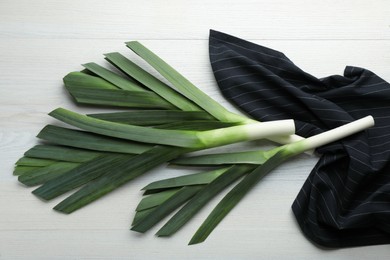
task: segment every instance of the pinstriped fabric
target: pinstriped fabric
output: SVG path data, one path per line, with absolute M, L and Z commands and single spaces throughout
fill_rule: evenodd
M 302 230 L 307 237 L 318 244 L 329 247 L 343 247 L 369 245 L 390 243 L 390 84 L 371 72 L 362 68 L 347 66 L 343 76 L 337 75 L 319 79 L 301 70 L 282 53 L 220 32 L 211 31 L 209 43 L 210 60 L 216 80 L 224 96 L 253 117 L 261 121 L 293 118 L 297 126 L 297 134 L 306 137 L 314 135 L 368 115 L 373 115 L 376 123 L 375 127 L 337 142 L 316 149 L 322 156 L 310 174 L 292 205 L 292 209 Z

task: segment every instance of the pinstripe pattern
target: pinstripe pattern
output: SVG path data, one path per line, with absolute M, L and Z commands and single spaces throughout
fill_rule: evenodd
M 342 247 L 390 243 L 390 89 L 390 84 L 371 72 L 362 68 L 346 66 L 344 76 L 336 75 L 318 79 L 300 69 L 282 53 L 266 48 L 220 32 L 211 31 L 209 44 L 210 60 L 215 77 L 222 93 L 244 111 L 262 121 L 295 118 L 298 134 L 306 137 L 316 134 L 370 114 L 374 116 L 376 125 L 371 129 L 317 149 L 322 155 L 319 161 L 310 174 L 294 202 L 292 208 L 297 220 L 305 235 L 314 242 L 329 247 Z

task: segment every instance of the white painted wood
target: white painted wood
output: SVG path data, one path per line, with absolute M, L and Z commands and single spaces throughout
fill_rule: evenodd
M 376 0 L 368 2 L 363 0 L 349 0 L 339 1 L 335 0 L 315 1 L 301 0 L 297 1 L 275 0 L 271 2 L 266 0 L 251 0 L 239 1 L 235 0 L 215 1 L 204 0 L 190 1 L 170 0 L 166 1 L 156 0 L 145 1 L 141 0 L 128 1 L 124 0 L 111 1 L 107 0 L 100 1 L 86 0 L 79 2 L 57 0 L 48 2 L 44 0 L 35 0 L 33 5 L 29 0 L 2 0 L 0 4 L 0 31 L 3 38 L 13 37 L 18 38 L 58 38 L 65 39 L 69 38 L 120 39 L 132 37 L 139 39 L 206 39 L 210 28 L 221 30 L 235 34 L 240 34 L 247 39 L 390 39 L 389 26 L 390 12 L 387 0 Z
M 50 202 L 43 202 L 30 194 L 31 188 L 24 188 L 12 175 L 13 163 L 29 148 L 38 142 L 35 136 L 44 125 L 56 122 L 45 114 L 59 106 L 86 112 L 99 110 L 74 105 L 62 86 L 61 78 L 68 72 L 82 69 L 79 64 L 91 61 L 105 64 L 102 53 L 118 51 L 134 57 L 122 42 L 129 40 L 140 40 L 176 68 L 207 93 L 230 109 L 235 109 L 221 97 L 214 80 L 208 60 L 207 41 L 209 28 L 221 30 L 283 52 L 301 68 L 318 77 L 342 73 L 346 65 L 360 66 L 370 69 L 385 79 L 390 80 L 389 66 L 390 62 L 390 2 L 386 1 L 285 1 L 221 1 L 128 1 L 88 0 L 83 1 L 1 0 L 0 5 L 0 172 L 0 259 L 184 259 L 256 259 L 260 258 L 295 259 L 386 259 L 390 257 L 389 245 L 333 250 L 325 250 L 317 247 L 304 238 L 296 224 L 290 208 L 295 197 L 317 159 L 304 154 L 287 163 L 265 178 L 220 225 L 205 243 L 197 246 L 186 246 L 189 239 L 214 205 L 209 205 L 192 221 L 172 238 L 160 239 L 153 236 L 158 227 L 143 236 L 128 231 L 135 206 L 141 197 L 139 189 L 153 180 L 180 175 L 181 170 L 161 167 L 77 212 L 68 216 L 50 210 L 62 197 Z M 137 62 L 145 64 L 137 58 Z

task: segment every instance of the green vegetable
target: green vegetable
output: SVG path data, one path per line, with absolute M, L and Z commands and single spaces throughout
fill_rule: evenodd
M 255 151 L 246 153 L 253 154 L 258 153 L 262 155 L 260 160 L 256 161 L 252 161 L 248 165 L 248 160 L 244 157 L 237 157 L 233 160 L 236 165 L 226 170 L 221 170 L 219 177 L 209 179 L 208 173 L 196 174 L 196 182 L 205 184 L 199 192 L 162 227 L 156 234 L 160 236 L 169 236 L 173 234 L 178 230 L 189 220 L 209 201 L 217 194 L 240 177 L 246 175 L 221 201 L 215 208 L 201 226 L 189 243 L 194 244 L 203 242 L 219 223 L 230 211 L 247 193 L 253 186 L 267 174 L 282 163 L 290 158 L 306 151 L 337 140 L 360 131 L 368 127 L 373 126 L 374 122 L 372 117 L 369 116 L 348 124 L 315 136 L 293 143 L 278 147 L 268 151 Z M 200 163 L 211 164 L 216 160 L 220 162 L 232 162 L 235 155 L 234 153 L 224 154 L 220 154 L 208 155 L 212 158 L 210 161 L 207 155 L 187 158 L 185 163 L 197 162 L 192 164 Z M 143 189 L 159 189 L 175 187 L 189 187 L 190 183 L 183 182 L 183 177 L 177 177 L 153 183 L 148 185 Z M 137 222 L 137 226 L 142 225 L 143 221 L 153 219 L 153 223 L 157 223 L 162 219 L 157 215 L 149 215 L 148 218 L 138 218 Z M 140 230 L 136 228 L 131 229 L 144 233 L 147 229 Z M 245 154 L 241 152 L 236 154 L 240 155 Z M 162 203 L 159 207 L 163 207 Z
M 192 83 L 146 47 L 137 42 L 127 42 L 127 46 L 160 73 L 169 84 L 165 83 L 121 54 L 113 52 L 105 55 L 107 61 L 119 69 L 119 73 L 94 63 L 86 63 L 84 71 L 68 73 L 63 80 L 66 88 L 76 103 L 109 108 L 121 107 L 122 111 L 110 111 L 85 115 L 62 108 L 54 109 L 49 115 L 77 129 L 51 125 L 45 126 L 37 136 L 45 142 L 30 149 L 16 163 L 14 173 L 20 182 L 27 186 L 40 185 L 32 193 L 44 200 L 50 200 L 68 192 L 73 192 L 53 208 L 56 210 L 68 214 L 85 206 L 141 175 L 156 167 L 170 162 L 183 165 L 200 165 L 217 166 L 217 169 L 154 182 L 144 188 L 145 194 L 149 194 L 137 207 L 132 229 L 139 232 L 145 232 L 175 210 L 185 204 L 157 233 L 161 236 L 169 236 L 179 229 L 216 195 L 235 182 L 242 179 L 214 210 L 192 239 L 190 243 L 199 243 L 206 238 L 219 222 L 262 177 L 285 160 L 299 153 L 314 148 L 352 133 L 348 127 L 312 138 L 305 139 L 294 135 L 295 128 L 293 120 L 284 120 L 261 123 L 245 116 L 230 112 L 217 102 L 195 87 Z M 260 151 L 210 155 L 193 158 L 185 156 L 187 153 L 262 138 L 267 138 L 283 144 L 290 143 L 268 151 Z M 367 119 L 353 131 L 362 130 L 373 122 Z
M 62 108 L 58 108 L 49 114 L 53 117 L 61 121 L 77 127 L 97 134 L 140 142 L 167 145 L 182 147 L 204 149 L 239 142 L 260 139 L 268 136 L 287 135 L 293 134 L 295 130 L 295 126 L 293 120 L 284 120 L 261 123 L 253 123 L 205 131 L 173 130 L 158 129 L 122 124 L 114 122 L 110 122 L 82 115 Z

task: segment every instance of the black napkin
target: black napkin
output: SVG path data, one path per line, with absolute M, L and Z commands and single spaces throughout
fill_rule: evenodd
M 209 42 L 210 61 L 217 82 L 224 96 L 253 117 L 261 121 L 293 118 L 296 123 L 298 135 L 308 137 L 371 114 L 375 120 L 375 127 L 337 142 L 318 148 L 317 152 L 321 154 L 320 160 L 310 174 L 292 205 L 292 209 L 303 232 L 309 239 L 323 246 L 330 247 L 343 247 L 390 243 L 390 84 L 368 70 L 362 68 L 346 66 L 344 76 L 335 75 L 319 79 L 301 70 L 282 53 L 217 31 L 211 31 Z

